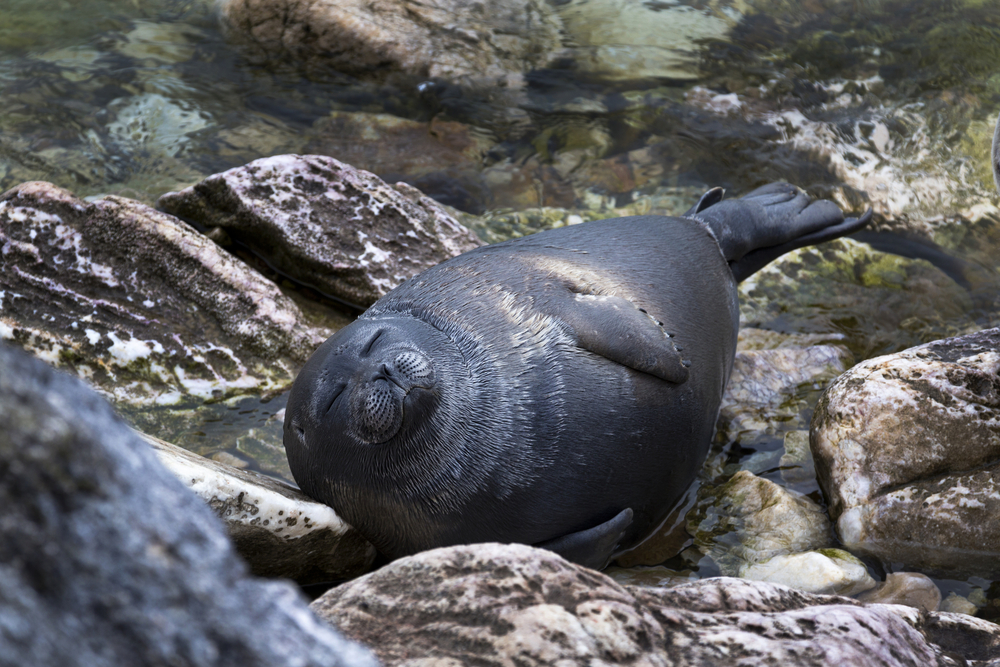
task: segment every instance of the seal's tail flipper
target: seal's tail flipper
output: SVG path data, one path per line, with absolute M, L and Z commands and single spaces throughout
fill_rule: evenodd
M 741 281 L 781 255 L 798 248 L 845 236 L 866 226 L 873 215 L 870 208 L 859 218 L 845 218 L 837 204 L 826 200 L 813 201 L 804 192 L 787 183 L 773 183 L 757 189 L 737 200 L 719 201 L 720 197 L 711 189 L 687 215 L 705 222 L 715 236 L 736 280 Z

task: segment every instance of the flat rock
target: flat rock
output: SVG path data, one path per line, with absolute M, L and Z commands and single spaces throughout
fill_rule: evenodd
M 336 514 L 332 508 L 312 500 L 291 486 L 251 471 L 246 471 L 196 455 L 157 438 L 141 434 L 155 449 L 161 463 L 198 496 L 223 520 L 236 549 L 256 576 L 291 579 L 302 585 L 347 580 L 368 571 L 376 556 L 376 549 Z
M 0 640 L 2 665 L 58 665 L 92 667 L 119 665 L 265 666 L 278 665 L 375 667 L 376 663 L 364 648 L 348 641 L 310 614 L 300 593 L 289 583 L 254 579 L 231 546 L 220 523 L 207 506 L 158 463 L 152 449 L 114 413 L 109 405 L 82 382 L 8 345 L 0 344 L 0 468 L 5 474 L 0 490 Z
M 439 0 L 433 3 L 404 0 L 226 0 L 220 3 L 220 11 L 231 37 L 250 46 L 259 59 L 287 58 L 309 69 L 340 71 L 364 79 L 380 81 L 395 74 L 424 79 L 439 79 L 477 87 L 514 88 L 522 86 L 524 73 L 547 62 L 560 43 L 560 21 L 544 0 L 480 0 L 470 3 L 459 0 Z
M 311 607 L 350 637 L 367 643 L 385 665 L 502 665 L 525 664 L 591 665 L 745 665 L 940 666 L 957 664 L 930 637 L 945 644 L 952 657 L 967 654 L 1000 656 L 1000 627 L 958 614 L 923 614 L 911 608 L 888 605 L 866 607 L 849 598 L 805 594 L 779 585 L 728 578 L 708 579 L 666 588 L 621 586 L 603 574 L 569 563 L 553 553 L 521 545 L 482 544 L 438 549 L 400 559 L 376 571 L 325 593 Z
M 483 244 L 438 204 L 403 182 L 391 187 L 376 176 L 329 157 L 313 155 L 284 155 L 261 159 L 213 176 L 182 191 L 163 195 L 157 204 L 163 209 L 207 227 L 224 229 L 232 239 L 242 242 L 281 272 L 332 297 L 365 308 L 403 281 L 444 260 Z
M 841 540 L 847 549 L 913 568 L 995 578 L 1000 574 L 1000 438 L 1000 330 L 992 329 L 962 337 L 938 341 L 860 363 L 835 381 L 818 404 L 811 428 L 811 444 L 819 479 Z
M 31 181 L 0 194 L 0 339 L 14 343 L 50 363 L 74 372 L 117 402 L 132 405 L 163 405 L 274 390 L 290 383 L 295 369 L 330 332 L 303 325 L 301 312 L 276 286 L 178 219 L 131 200 L 113 196 L 88 203 L 49 183 Z

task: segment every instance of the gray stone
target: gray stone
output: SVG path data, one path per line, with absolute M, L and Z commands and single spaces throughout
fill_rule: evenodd
M 251 471 L 245 471 L 199 456 L 152 436 L 141 434 L 154 448 L 162 464 L 206 503 L 224 522 L 235 547 L 256 576 L 289 578 L 301 584 L 333 582 L 349 579 L 368 571 L 376 556 L 376 549 L 335 513 L 333 509 L 310 499 L 293 487 Z
M 394 73 L 425 79 L 440 79 L 483 88 L 517 88 L 523 84 L 523 73 L 545 64 L 559 45 L 560 21 L 546 3 L 539 0 L 480 0 L 470 3 L 459 0 L 440 0 L 431 4 L 409 0 L 245 0 L 224 0 L 219 7 L 229 34 L 265 58 L 289 58 L 309 69 L 333 69 L 365 79 L 383 80 Z
M 889 605 L 863 606 L 849 598 L 803 594 L 779 585 L 726 578 L 702 580 L 666 588 L 621 586 L 602 574 L 568 563 L 552 553 L 521 545 L 484 544 L 437 549 L 401 559 L 326 593 L 311 605 L 320 615 L 340 627 L 345 634 L 368 644 L 386 665 L 635 665 L 656 666 L 681 665 L 894 666 L 942 666 L 957 664 L 926 637 L 932 633 L 958 658 L 964 642 L 979 641 L 979 646 L 962 648 L 977 655 L 997 656 L 1000 627 L 974 624 L 978 619 L 947 613 L 928 618 L 909 608 Z
M 806 496 L 789 491 L 770 481 L 758 477 L 747 471 L 739 471 L 726 484 L 716 487 L 704 486 L 699 495 L 698 505 L 687 515 L 688 531 L 694 538 L 694 544 L 717 562 L 723 574 L 735 576 L 746 566 L 764 562 L 777 556 L 793 554 L 831 546 L 833 539 L 830 523 L 822 509 Z
M 0 195 L 0 339 L 13 342 L 46 361 L 76 373 L 117 402 L 133 405 L 171 405 L 187 400 L 217 399 L 278 389 L 290 383 L 294 370 L 330 332 L 303 325 L 301 311 L 276 286 L 179 220 L 134 201 L 110 196 L 90 204 L 51 184 L 30 181 Z
M 942 599 L 940 590 L 928 576 L 913 572 L 897 572 L 888 574 L 885 581 L 873 588 L 858 595 L 858 599 L 867 603 L 896 604 L 912 607 L 926 611 L 936 611 L 940 606 Z
M 221 227 L 234 239 L 245 243 L 280 271 L 331 296 L 356 305 L 367 306 L 405 280 L 438 263 L 482 244 L 477 238 L 434 201 L 402 182 L 393 188 L 374 175 L 325 156 L 284 155 L 264 158 L 210 177 L 182 191 L 163 195 L 158 202 L 161 208 L 209 227 Z
M 811 443 L 819 478 L 840 538 L 847 549 L 916 569 L 993 577 L 1000 576 L 1000 490 L 998 486 L 1000 441 L 1000 329 L 991 329 L 967 336 L 928 343 L 897 354 L 875 358 L 858 365 L 833 383 L 817 406 L 812 426 Z
M 299 593 L 287 582 L 267 582 L 250 577 L 208 508 L 157 462 L 151 448 L 117 417 L 106 402 L 79 381 L 5 344 L 0 349 L 0 504 L 0 665 L 56 665 L 98 667 L 117 665 L 340 665 L 375 666 L 370 654 L 312 617 Z

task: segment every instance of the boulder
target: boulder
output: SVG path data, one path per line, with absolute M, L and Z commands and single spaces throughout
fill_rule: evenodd
M 289 583 L 264 581 L 250 577 L 209 508 L 157 462 L 153 450 L 116 416 L 106 402 L 83 383 L 5 344 L 0 347 L 0 528 L 0 665 L 114 666 L 119 665 L 330 665 L 375 666 L 369 653 L 313 618 L 300 594 Z
M 961 337 L 936 341 L 896 354 L 870 359 L 852 368 L 833 383 L 818 404 L 811 427 L 811 446 L 819 479 L 840 538 L 848 550 L 915 569 L 996 578 L 1000 572 L 1000 429 L 1000 328 Z
M 863 606 L 850 598 L 804 594 L 779 585 L 728 578 L 707 579 L 665 588 L 621 586 L 605 575 L 570 563 L 550 552 L 520 545 L 483 544 L 438 549 L 407 557 L 330 591 L 314 601 L 312 608 L 350 637 L 367 643 L 385 665 L 512 665 L 516 664 L 601 665 L 765 665 L 918 666 L 953 665 L 962 655 L 1000 657 L 1000 627 L 959 614 L 928 613 L 894 605 Z
M 403 281 L 444 260 L 483 244 L 438 204 L 403 182 L 391 187 L 372 174 L 325 156 L 282 155 L 258 160 L 208 178 L 184 190 L 163 195 L 157 204 L 165 210 L 209 228 L 221 228 L 234 240 L 242 242 L 280 272 L 337 299 L 365 308 Z
M 289 59 L 309 70 L 335 70 L 366 80 L 383 81 L 395 74 L 423 80 L 436 79 L 482 88 L 516 88 L 522 86 L 524 73 L 546 63 L 559 45 L 560 22 L 544 0 L 480 0 L 470 3 L 459 0 L 439 0 L 431 4 L 409 0 L 223 0 L 219 8 L 230 37 L 249 46 L 256 59 Z
M 206 503 L 224 523 L 236 549 L 256 576 L 291 579 L 302 585 L 342 581 L 362 574 L 370 569 L 376 555 L 375 548 L 330 508 L 307 497 L 294 487 L 252 471 L 247 471 L 202 457 L 152 436 L 140 434 L 156 451 L 161 463 Z
M 193 399 L 200 401 L 277 389 L 290 383 L 294 370 L 330 332 L 303 325 L 301 311 L 271 283 L 180 220 L 134 201 L 112 196 L 88 203 L 51 184 L 31 181 L 0 194 L 0 339 L 16 344 L 50 363 L 74 372 L 117 402 L 132 405 L 170 405 Z

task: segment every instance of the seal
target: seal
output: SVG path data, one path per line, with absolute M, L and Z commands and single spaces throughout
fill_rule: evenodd
M 655 529 L 693 480 L 707 454 L 723 392 L 733 364 L 739 317 L 736 283 L 787 251 L 848 234 L 866 225 L 872 213 L 848 219 L 832 201 L 813 201 L 791 184 L 767 185 L 737 200 L 722 201 L 722 189 L 710 189 L 684 217 L 642 216 L 583 223 L 473 250 L 435 266 L 397 287 L 319 347 L 295 380 L 286 409 L 284 441 L 292 473 L 303 492 L 333 508 L 390 559 L 440 546 L 491 541 L 525 543 L 551 549 L 575 562 L 601 569 L 617 550 L 633 546 Z

